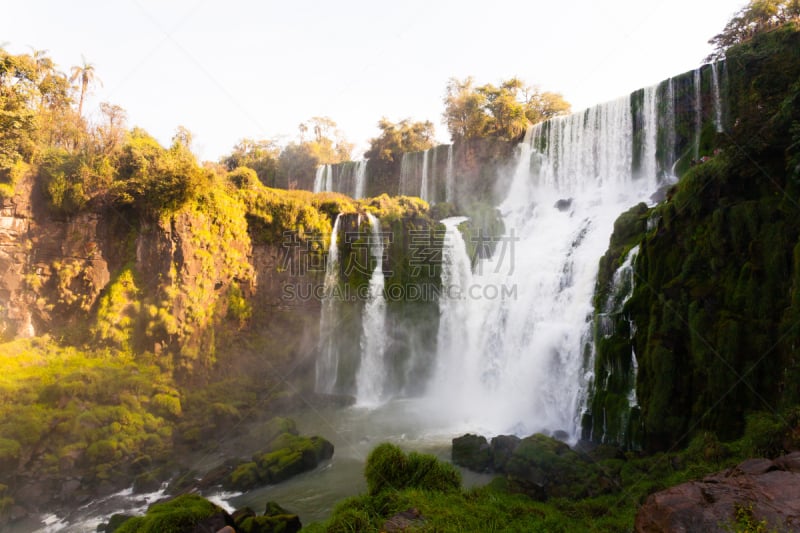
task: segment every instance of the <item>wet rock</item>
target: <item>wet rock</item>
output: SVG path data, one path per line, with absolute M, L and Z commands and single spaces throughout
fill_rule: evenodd
M 567 211 L 571 208 L 573 202 L 573 198 L 567 198 L 565 199 L 559 199 L 553 206 L 562 212 Z
M 452 463 L 479 472 L 486 472 L 491 470 L 492 465 L 492 461 L 489 444 L 485 437 L 471 434 L 465 435 L 452 439 Z
M 764 525 L 758 530 L 800 531 L 800 451 L 773 461 L 766 459 L 751 459 L 725 471 L 714 474 L 699 481 L 687 482 L 649 496 L 637 515 L 634 530 L 641 533 L 651 533 L 672 531 L 697 532 L 718 532 L 738 530 L 746 525 Z
M 500 473 L 505 472 L 505 468 L 508 461 L 521 440 L 520 438 L 513 435 L 502 435 L 492 438 L 491 442 L 490 449 L 494 471 Z

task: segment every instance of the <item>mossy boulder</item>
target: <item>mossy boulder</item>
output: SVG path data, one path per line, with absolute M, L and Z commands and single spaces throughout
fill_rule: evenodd
M 543 501 L 553 497 L 578 498 L 602 493 L 609 483 L 600 480 L 601 475 L 596 465 L 590 463 L 566 444 L 545 435 L 536 434 L 521 440 L 505 466 L 509 489 L 514 492 L 521 492 L 535 499 Z
M 287 433 L 283 433 L 272 440 L 267 448 L 255 454 L 250 461 L 239 463 L 222 483 L 226 489 L 246 491 L 259 486 L 278 483 L 286 480 L 296 475 L 316 468 L 319 463 L 332 457 L 334 450 L 333 444 L 319 436 L 305 437 Z
M 237 531 L 240 533 L 295 533 L 301 530 L 302 525 L 297 515 L 288 511 L 274 502 L 267 502 L 265 512 L 262 516 L 257 516 L 255 512 L 249 508 L 245 508 L 237 511 L 233 516 Z
M 472 434 L 465 435 L 452 439 L 452 462 L 457 465 L 479 472 L 490 471 L 492 464 L 489 445 L 485 437 Z
M 500 473 L 504 472 L 507 464 L 521 440 L 519 437 L 512 435 L 499 435 L 491 439 L 490 450 L 492 464 L 494 471 Z
M 202 531 L 217 531 L 227 526 L 235 526 L 231 516 L 218 506 L 198 495 L 189 494 L 180 496 L 168 501 L 154 504 L 149 508 L 144 516 L 131 518 L 125 521 L 116 529 L 116 533 L 190 533 Z

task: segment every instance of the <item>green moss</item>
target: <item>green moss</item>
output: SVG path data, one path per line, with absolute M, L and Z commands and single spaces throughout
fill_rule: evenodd
M 374 495 L 386 490 L 401 490 L 407 488 L 416 488 L 435 491 L 445 491 L 458 490 L 461 485 L 461 477 L 459 472 L 449 464 L 440 462 L 432 455 L 415 453 L 406 454 L 394 444 L 384 443 L 375 448 L 368 456 L 365 468 L 365 474 L 370 494 Z
M 167 502 L 153 504 L 148 510 L 144 517 L 136 517 L 125 521 L 115 532 L 119 533 L 183 533 L 191 530 L 204 520 L 216 515 L 224 513 L 222 509 L 200 496 L 191 494 L 177 497 Z

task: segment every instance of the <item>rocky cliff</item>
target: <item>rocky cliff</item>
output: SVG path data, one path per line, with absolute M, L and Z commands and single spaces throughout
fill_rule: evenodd
M 727 51 L 727 118 L 724 131 L 715 134 L 700 153 L 708 155 L 687 168 L 680 181 L 667 194 L 665 201 L 649 209 L 642 204 L 618 219 L 610 250 L 601 262 L 596 305 L 599 314 L 609 294 L 614 272 L 623 264 L 630 249 L 637 247 L 638 255 L 633 264 L 633 292 L 620 311 L 605 319 L 614 324 L 598 335 L 595 371 L 598 377 L 584 424 L 584 436 L 632 447 L 643 446 L 648 449 L 668 449 L 683 443 L 698 430 L 712 430 L 726 440 L 741 434 L 748 413 L 761 410 L 776 414 L 798 403 L 797 327 L 798 253 L 798 205 L 800 97 L 800 33 L 791 25 L 761 35 Z M 636 405 L 629 402 L 635 389 Z

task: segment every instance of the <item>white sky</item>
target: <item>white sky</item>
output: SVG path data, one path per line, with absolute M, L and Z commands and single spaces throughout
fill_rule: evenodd
M 298 124 L 313 116 L 330 116 L 357 147 L 354 158 L 359 158 L 382 115 L 395 122 L 404 118 L 434 121 L 440 143 L 450 141 L 441 119 L 447 78 L 473 76 L 481 84 L 517 76 L 544 89 L 561 92 L 576 110 L 614 98 L 700 65 L 711 49 L 707 42 L 746 1 L 742 0 L 572 0 L 401 1 L 361 0 L 316 1 L 174 0 L 5 0 L 0 13 L 0 43 L 14 53 L 30 52 L 31 47 L 46 50 L 65 73 L 83 57 L 93 64 L 103 85 L 95 87 L 86 108 L 97 117 L 97 104 L 103 100 L 120 105 L 128 111 L 129 125 L 143 127 L 166 145 L 180 124 L 194 132 L 194 151 L 203 159 L 217 159 L 242 138 L 275 138 L 284 143 L 296 138 Z

